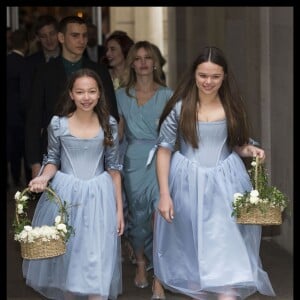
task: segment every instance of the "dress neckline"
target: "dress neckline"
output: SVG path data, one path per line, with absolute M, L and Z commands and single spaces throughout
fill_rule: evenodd
M 69 135 L 77 139 L 86 140 L 92 140 L 98 137 L 101 131 L 101 125 L 100 127 L 97 134 L 95 136 L 87 138 L 79 137 L 71 133 L 71 131 L 69 127 L 69 119 L 66 115 L 64 118 L 66 123 L 65 122 L 67 130 L 67 131 Z
M 158 87 L 152 96 L 152 97 L 147 100 L 147 102 L 143 103 L 145 104 L 139 105 L 138 102 L 136 95 L 136 91 L 135 88 L 132 88 L 134 99 L 137 107 L 140 108 L 144 107 L 145 106 L 151 101 L 152 101 L 152 98 L 153 100 L 155 96 L 162 87 L 160 84 Z
M 198 123 L 203 124 L 221 124 L 226 122 L 226 119 L 221 119 L 223 120 L 208 121 L 197 121 Z

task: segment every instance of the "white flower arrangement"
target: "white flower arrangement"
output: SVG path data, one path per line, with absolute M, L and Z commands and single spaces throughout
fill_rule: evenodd
M 49 241 L 52 239 L 56 240 L 62 237 L 64 238 L 68 232 L 66 224 L 62 223 L 61 222 L 61 217 L 59 214 L 55 219 L 55 224 L 54 226 L 50 226 L 44 225 L 40 227 L 33 227 L 29 225 L 25 225 L 23 230 L 18 234 L 15 234 L 14 238 L 16 241 L 23 242 L 33 243 L 34 242 L 41 237 L 42 241 Z
M 287 207 L 288 200 L 286 196 L 280 191 L 276 187 L 268 185 L 268 178 L 266 172 L 265 166 L 258 162 L 255 157 L 251 163 L 251 168 L 252 169 L 248 170 L 253 188 L 250 192 L 246 192 L 242 193 L 238 192 L 233 194 L 233 203 L 232 201 L 233 210 L 232 215 L 239 216 L 242 209 L 246 208 L 246 211 L 249 211 L 253 208 L 258 208 L 263 214 L 270 208 L 280 208 L 281 212 Z
M 14 221 L 13 225 L 15 232 L 14 236 L 14 240 L 25 243 L 33 243 L 39 239 L 43 241 L 57 240 L 61 238 L 66 241 L 69 239 L 70 235 L 74 233 L 73 227 L 67 224 L 68 216 L 66 208 L 66 203 L 62 204 L 61 202 L 58 204 L 61 204 L 59 211 L 60 215 L 56 216 L 53 226 L 44 225 L 40 227 L 31 227 L 31 221 L 27 218 L 27 214 L 25 211 L 28 205 L 28 200 L 31 198 L 26 194 L 31 193 L 27 187 L 23 192 L 17 191 L 14 197 L 16 204 L 16 217 Z M 47 190 L 48 200 L 57 200 L 57 197 L 55 193 L 52 189 L 48 187 Z

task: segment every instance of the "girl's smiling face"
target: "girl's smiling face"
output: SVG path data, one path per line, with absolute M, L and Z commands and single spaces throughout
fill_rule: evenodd
M 200 92 L 207 95 L 212 94 L 217 92 L 221 86 L 223 82 L 224 76 L 224 72 L 222 67 L 218 65 L 211 62 L 206 62 L 199 64 L 195 71 L 195 78 L 196 84 Z
M 77 79 L 75 81 L 73 85 L 72 90 L 70 90 L 69 94 L 71 98 L 74 102 L 78 110 L 79 109 L 85 111 L 92 111 L 97 104 L 99 100 L 101 94 L 98 86 L 97 83 L 92 77 L 85 76 Z

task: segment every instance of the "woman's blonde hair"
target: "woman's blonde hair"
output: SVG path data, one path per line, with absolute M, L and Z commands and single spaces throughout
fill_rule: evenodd
M 126 94 L 130 97 L 134 97 L 129 92 L 130 88 L 134 87 L 134 86 L 136 82 L 136 75 L 135 71 L 132 67 L 133 64 L 136 58 L 137 51 L 141 48 L 144 48 L 148 54 L 153 59 L 154 63 L 153 78 L 154 82 L 158 83 L 159 85 L 166 86 L 164 82 L 161 79 L 162 75 L 162 71 L 159 59 L 157 53 L 150 42 L 146 41 L 139 41 L 134 44 L 130 49 L 127 56 L 125 64 L 125 69 L 124 80 L 122 86 L 123 87 L 125 87 Z

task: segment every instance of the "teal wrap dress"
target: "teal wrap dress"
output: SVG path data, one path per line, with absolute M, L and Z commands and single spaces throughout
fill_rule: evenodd
M 128 204 L 129 215 L 128 218 L 128 238 L 135 252 L 143 251 L 152 265 L 152 237 L 153 233 L 152 224 L 152 217 L 159 198 L 159 193 L 155 167 L 155 160 L 152 161 L 150 165 L 146 166 L 148 155 L 151 149 L 156 145 L 158 134 L 157 128 L 160 116 L 167 102 L 174 92 L 169 88 L 160 86 L 152 97 L 143 105 L 139 107 L 135 96 L 135 90 L 131 88 L 130 93 L 133 97 L 127 95 L 124 88 L 117 90 L 116 93 L 119 115 L 124 118 L 124 134 L 128 144 L 124 156 L 123 165 L 124 187 Z

